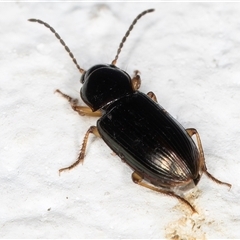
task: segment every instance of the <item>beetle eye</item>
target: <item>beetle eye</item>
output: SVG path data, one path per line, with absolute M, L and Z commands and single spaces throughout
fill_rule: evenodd
M 84 72 L 81 77 L 80 79 L 80 83 L 82 83 L 83 84 L 85 80 L 85 72 Z

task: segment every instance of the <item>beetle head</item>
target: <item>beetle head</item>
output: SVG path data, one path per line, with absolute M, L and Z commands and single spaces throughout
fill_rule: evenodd
M 38 23 L 43 25 L 47 28 L 53 33 L 63 46 L 67 52 L 81 74 L 83 74 L 80 81 L 84 84 L 81 89 L 81 96 L 84 102 L 94 111 L 95 111 L 103 107 L 112 102 L 117 100 L 122 97 L 132 93 L 134 91 L 132 87 L 131 80 L 130 76 L 124 71 L 120 69 L 115 66 L 120 53 L 125 42 L 127 38 L 132 30 L 134 26 L 140 18 L 146 14 L 154 11 L 154 9 L 148 9 L 139 14 L 133 21 L 129 28 L 125 34 L 118 48 L 117 53 L 111 65 L 105 65 L 103 64 L 94 66 L 87 71 L 81 68 L 72 52 L 60 36 L 55 30 L 55 29 L 45 22 L 41 20 L 37 19 L 29 19 L 29 21 Z
M 86 104 L 94 111 L 95 111 L 122 97 L 127 95 L 133 93 L 134 91 L 132 87 L 131 80 L 130 76 L 125 72 L 114 65 L 103 64 L 99 64 L 92 67 L 82 75 L 81 80 L 80 80 L 83 85 L 80 92 L 81 97 Z

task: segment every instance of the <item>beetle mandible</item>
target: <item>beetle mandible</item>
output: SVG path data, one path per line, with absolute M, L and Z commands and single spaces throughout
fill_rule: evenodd
M 135 71 L 132 78 L 123 70 L 115 66 L 119 55 L 126 40 L 137 21 L 146 14 L 154 11 L 154 9 L 149 9 L 139 14 L 134 20 L 125 34 L 120 44 L 115 57 L 111 64 L 101 64 L 95 65 L 86 71 L 80 67 L 73 54 L 59 35 L 50 25 L 38 19 L 29 19 L 29 21 L 42 24 L 53 32 L 70 56 L 78 69 L 82 75 L 80 81 L 83 85 L 80 91 L 81 98 L 85 102 L 87 106 L 83 106 L 77 105 L 77 100 L 63 93 L 57 89 L 56 91 L 69 101 L 73 110 L 81 115 L 98 116 L 97 126 L 91 126 L 86 132 L 80 152 L 76 162 L 70 166 L 59 170 L 59 173 L 63 171 L 72 169 L 84 160 L 87 143 L 89 134 L 93 134 L 98 137 L 101 137 L 110 148 L 125 162 L 133 169 L 132 180 L 135 183 L 160 193 L 174 197 L 190 207 L 193 212 L 196 212 L 195 208 L 185 199 L 177 194 L 178 191 L 185 190 L 197 185 L 203 173 L 217 183 L 226 185 L 231 188 L 231 184 L 219 180 L 212 176 L 207 170 L 205 162 L 203 149 L 199 134 L 196 129 L 192 128 L 186 129 L 179 123 L 163 108 L 158 103 L 155 94 L 152 92 L 145 94 L 139 91 L 141 83 L 139 72 Z M 191 137 L 196 135 L 196 144 Z

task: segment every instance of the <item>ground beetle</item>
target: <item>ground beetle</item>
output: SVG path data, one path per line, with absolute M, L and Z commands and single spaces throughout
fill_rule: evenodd
M 97 122 L 97 126 L 91 126 L 88 130 L 85 135 L 80 153 L 76 162 L 70 166 L 59 170 L 59 172 L 71 169 L 83 161 L 85 154 L 88 138 L 90 133 L 102 138 L 109 147 L 125 162 L 133 169 L 132 178 L 133 182 L 150 189 L 176 198 L 191 208 L 193 212 L 196 212 L 195 208 L 186 200 L 182 197 L 178 195 L 179 190 L 185 190 L 197 185 L 203 173 L 216 182 L 231 187 L 231 185 L 215 178 L 207 171 L 200 137 L 196 129 L 191 128 L 185 129 L 163 108 L 158 104 L 155 94 L 152 92 L 145 94 L 139 91 L 141 80 L 137 70 L 132 78 L 124 71 L 115 66 L 119 55 L 126 39 L 136 23 L 143 15 L 154 11 L 154 9 L 145 10 L 135 18 L 122 40 L 120 44 L 115 58 L 111 64 L 99 64 L 92 67 L 86 71 L 79 66 L 73 54 L 55 30 L 49 24 L 37 19 L 29 19 L 29 21 L 42 24 L 53 32 L 70 56 L 82 75 L 81 82 L 83 85 L 80 91 L 81 98 L 88 106 L 78 106 L 76 100 L 58 90 L 55 90 L 70 102 L 71 107 L 81 115 L 99 116 L 101 118 Z M 195 134 L 197 146 L 191 137 Z

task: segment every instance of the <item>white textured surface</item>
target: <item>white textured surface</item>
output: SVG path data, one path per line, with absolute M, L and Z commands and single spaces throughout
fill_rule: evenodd
M 234 3 L 94 3 L 0 3 L 1 36 L 0 53 L 0 190 L 0 237 L 9 238 L 23 237 L 33 238 L 169 238 L 175 235 L 176 239 L 213 238 L 240 238 L 240 190 L 239 186 L 240 158 L 240 3 Z M 137 69 L 142 72 L 142 92 L 154 91 L 161 105 L 167 109 L 184 127 L 194 127 L 198 129 L 203 143 L 208 170 L 221 180 L 230 182 L 233 186 L 230 192 L 226 187 L 218 185 L 203 176 L 197 188 L 188 197 L 200 212 L 191 216 L 188 210 L 175 199 L 166 197 L 135 185 L 131 180 L 131 170 L 115 156 L 102 140 L 90 138 L 84 165 L 64 173 L 59 178 L 58 169 L 69 165 L 74 161 L 79 151 L 83 136 L 90 125 L 94 125 L 97 120 L 86 117 L 79 117 L 70 107 L 66 100 L 53 92 L 57 88 L 74 97 L 79 97 L 80 75 L 62 47 L 50 31 L 39 24 L 27 22 L 27 18 L 39 18 L 51 24 L 59 33 L 73 52 L 82 67 L 86 69 L 97 63 L 110 63 L 113 59 L 120 41 L 134 17 L 147 8 L 156 8 L 155 12 L 148 15 L 141 19 L 130 36 L 121 54 L 117 65 L 130 73 Z

